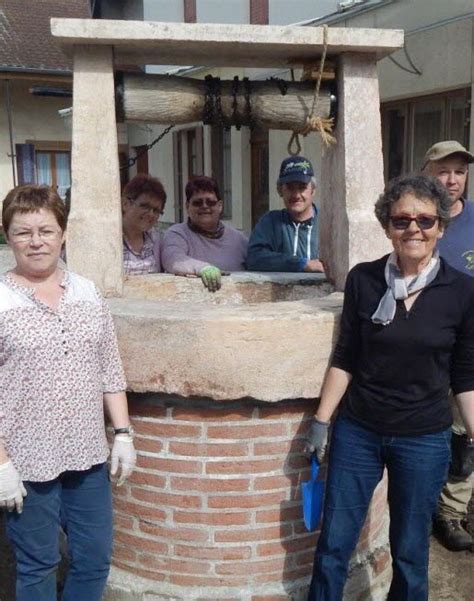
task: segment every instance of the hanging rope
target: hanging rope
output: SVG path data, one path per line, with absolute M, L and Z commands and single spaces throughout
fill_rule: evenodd
M 326 147 L 332 144 L 336 143 L 336 139 L 332 134 L 333 122 L 333 118 L 323 118 L 314 114 L 317 112 L 319 101 L 319 95 L 326 57 L 328 42 L 328 27 L 326 23 L 323 27 L 323 52 L 320 63 L 318 77 L 313 96 L 313 100 L 310 112 L 306 119 L 305 125 L 299 130 L 295 130 L 291 136 L 287 148 L 289 155 L 295 155 L 300 154 L 302 149 L 299 138 L 300 134 L 305 136 L 312 131 L 316 131 L 320 133 L 323 142 Z

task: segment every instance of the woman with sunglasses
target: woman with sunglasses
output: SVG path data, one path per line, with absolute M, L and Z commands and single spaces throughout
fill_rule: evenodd
M 187 223 L 177 224 L 169 228 L 165 233 L 161 247 L 161 257 L 164 270 L 170 273 L 182 275 L 195 275 L 201 277 L 203 284 L 209 291 L 214 292 L 221 287 L 221 272 L 243 271 L 248 241 L 242 233 L 229 225 L 224 225 L 220 219 L 223 211 L 223 204 L 216 180 L 206 176 L 199 176 L 189 181 L 186 186 L 186 209 L 188 217 Z
M 136 275 L 161 272 L 160 254 L 160 243 L 159 232 L 154 227 L 163 211 L 167 197 L 163 186 L 160 180 L 147 174 L 138 174 L 125 186 L 122 197 L 123 249 L 124 273 Z
M 452 418 L 448 396 L 450 385 L 456 396 L 469 436 L 474 437 L 474 279 L 450 267 L 438 254 L 436 246 L 449 222 L 451 201 L 444 186 L 431 177 L 415 176 L 391 181 L 376 203 L 375 213 L 393 247 L 391 254 L 373 262 L 359 264 L 348 273 L 339 337 L 322 390 L 320 403 L 306 439 L 305 454 L 323 459 L 327 444 L 330 421 L 336 409 L 341 405 L 332 431 L 323 524 L 316 551 L 313 575 L 308 601 L 341 601 L 350 557 L 357 543 L 374 490 L 386 469 L 388 473 L 388 500 L 390 511 L 390 540 L 393 574 L 388 601 L 428 601 L 428 564 L 430 524 L 441 488 L 446 478 L 450 455 L 450 429 Z

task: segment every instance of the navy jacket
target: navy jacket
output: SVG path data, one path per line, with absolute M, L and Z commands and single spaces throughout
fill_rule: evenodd
M 474 202 L 465 200 L 463 211 L 453 219 L 444 233 L 444 236 L 438 241 L 438 247 L 440 254 L 451 266 L 474 277 Z
M 314 214 L 312 218 L 303 222 L 294 222 L 286 209 L 269 211 L 258 222 L 250 237 L 247 254 L 247 269 L 254 271 L 291 272 L 302 272 L 309 259 L 317 259 L 319 255 L 318 218 L 317 208 L 313 204 Z

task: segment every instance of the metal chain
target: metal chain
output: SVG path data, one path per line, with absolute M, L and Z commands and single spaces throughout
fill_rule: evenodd
M 233 100 L 232 101 L 232 116 L 231 120 L 233 124 L 236 128 L 239 132 L 241 128 L 241 123 L 238 114 L 238 104 L 237 97 L 239 90 L 239 77 L 235 75 L 232 83 L 232 87 L 231 91 Z
M 214 90 L 215 106 L 215 113 L 216 117 L 217 125 L 223 128 L 228 127 L 222 111 L 221 98 L 221 82 L 220 78 L 215 78 L 214 82 L 215 84 Z
M 207 75 L 204 80 L 205 92 L 205 100 L 203 118 L 203 122 L 205 125 L 209 125 L 213 123 L 214 113 L 213 90 L 213 78 L 211 75 Z
M 284 96 L 287 94 L 288 90 L 288 82 L 285 80 L 281 78 L 272 76 L 266 81 L 276 82 L 281 94 Z
M 242 81 L 244 85 L 245 109 L 247 125 L 250 129 L 254 129 L 254 124 L 251 109 L 251 88 L 250 81 L 248 77 L 244 77 Z
M 222 111 L 221 98 L 221 82 L 220 78 L 207 75 L 205 78 L 205 103 L 203 117 L 203 123 L 209 125 L 215 125 L 223 128 L 230 129 L 230 123 L 228 123 Z
M 120 170 L 127 169 L 135 165 L 139 158 L 149 151 L 150 149 L 164 138 L 168 134 L 171 129 L 175 127 L 175 123 L 165 128 L 165 129 L 157 138 L 147 145 L 137 153 L 135 157 L 128 158 L 125 164 L 120 166 Z

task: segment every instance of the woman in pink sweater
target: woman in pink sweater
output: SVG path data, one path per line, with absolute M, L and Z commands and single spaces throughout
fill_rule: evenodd
M 187 222 L 173 225 L 166 231 L 161 244 L 161 261 L 165 272 L 183 275 L 191 274 L 199 276 L 208 290 L 214 292 L 220 288 L 222 271 L 245 271 L 246 250 L 248 241 L 243 234 L 231 226 L 223 224 L 220 219 L 223 209 L 223 202 L 220 198 L 218 186 L 215 180 L 206 176 L 199 176 L 189 181 L 186 186 L 186 209 L 188 216 Z

